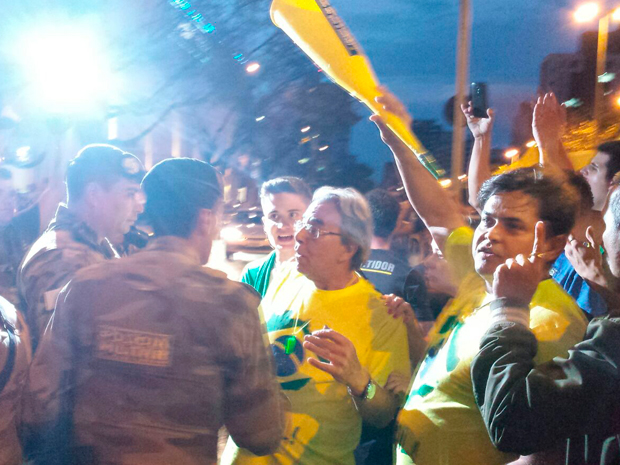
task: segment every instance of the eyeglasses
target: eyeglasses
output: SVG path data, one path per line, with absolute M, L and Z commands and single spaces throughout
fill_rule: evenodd
M 342 236 L 342 234 L 328 231 L 322 230 L 317 227 L 313 225 L 300 220 L 299 220 L 294 223 L 294 227 L 296 234 L 304 228 L 308 234 L 314 239 L 318 239 L 322 236 L 327 236 L 331 235 L 336 236 Z

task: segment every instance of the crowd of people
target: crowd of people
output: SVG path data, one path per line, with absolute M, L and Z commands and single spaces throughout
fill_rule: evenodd
M 416 268 L 392 245 L 403 210 L 392 194 L 379 188 L 363 195 L 352 188 L 321 187 L 313 192 L 301 178 L 281 177 L 264 182 L 260 194 L 264 229 L 274 252 L 246 267 L 239 282 L 232 281 L 222 272 L 205 266 L 218 236 L 223 207 L 222 177 L 211 165 L 196 159 L 171 157 L 146 172 L 139 158 L 110 145 L 88 145 L 66 167 L 66 197 L 40 237 L 23 234 L 12 216 L 14 201 L 2 184 L 11 177 L 0 169 L 0 222 L 3 240 L 0 311 L 0 465 L 39 464 L 395 464 L 620 464 L 620 367 L 620 288 L 620 141 L 603 143 L 587 168 L 576 173 L 562 145 L 563 111 L 553 94 L 546 94 L 534 105 L 533 131 L 541 157 L 538 165 L 492 175 L 490 157 L 494 112 L 477 118 L 468 104 L 462 108 L 475 141 L 468 171 L 469 203 L 480 213 L 480 224 L 472 229 L 457 198 L 443 188 L 377 114 L 371 117 L 394 157 L 408 200 L 432 238 L 432 253 Z M 397 98 L 385 90 L 378 103 L 405 120 L 411 119 Z M 134 230 L 138 218 L 145 231 Z

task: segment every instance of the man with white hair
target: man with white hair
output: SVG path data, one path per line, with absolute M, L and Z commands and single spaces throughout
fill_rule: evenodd
M 267 328 L 281 386 L 292 404 L 289 426 L 285 437 L 276 453 L 266 457 L 257 457 L 229 441 L 222 463 L 249 464 L 313 464 L 354 463 L 353 451 L 359 442 L 362 420 L 379 427 L 384 427 L 394 418 L 399 404 L 398 397 L 383 387 L 391 371 L 398 371 L 408 376 L 410 372 L 406 331 L 401 321 L 393 319 L 386 310 L 380 294 L 357 272 L 369 253 L 372 231 L 371 213 L 364 197 L 353 189 L 322 188 L 317 191 L 302 220 L 296 223 L 296 265 L 278 282 L 272 283 L 262 302 Z

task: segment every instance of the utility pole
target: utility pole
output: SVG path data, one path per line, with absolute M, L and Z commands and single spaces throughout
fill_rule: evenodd
M 462 174 L 463 168 L 464 153 L 465 143 L 464 134 L 466 122 L 460 107 L 461 103 L 465 102 L 466 96 L 469 73 L 469 63 L 471 40 L 472 17 L 470 0 L 460 0 L 459 21 L 456 68 L 456 96 L 454 102 L 453 117 L 452 157 L 451 170 L 452 188 L 460 190 L 460 180 L 457 178 Z

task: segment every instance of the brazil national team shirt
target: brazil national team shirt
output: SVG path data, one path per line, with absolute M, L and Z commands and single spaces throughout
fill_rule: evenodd
M 484 465 L 503 464 L 516 460 L 517 456 L 500 452 L 492 445 L 474 398 L 470 370 L 471 361 L 478 351 L 481 338 L 489 327 L 491 296 L 486 293 L 484 281 L 475 272 L 467 273 L 473 266 L 471 247 L 474 232 L 469 228 L 459 228 L 449 236 L 445 255 L 461 284 L 455 298 L 442 312 L 429 336 L 429 346 L 426 357 L 418 369 L 404 408 L 399 414 L 397 438 L 399 445 L 397 462 L 401 464 L 432 465 Z M 570 347 L 582 340 L 587 322 L 582 312 L 571 297 L 553 280 L 547 279 L 539 284 L 531 303 L 530 327 L 537 337 L 539 346 L 535 362 L 540 364 L 557 356 L 567 356 Z
M 273 251 L 264 258 L 250 263 L 244 269 L 241 277 L 241 281 L 251 286 L 263 297 L 265 296 L 275 267 L 276 257 L 275 251 Z
M 358 282 L 344 289 L 332 291 L 318 290 L 313 283 L 293 268 L 279 281 L 272 282 L 262 304 L 269 340 L 274 354 L 278 377 L 284 393 L 290 400 L 292 405 L 286 436 L 276 454 L 265 457 L 257 457 L 237 446 L 229 439 L 221 464 L 354 464 L 353 452 L 359 442 L 362 421 L 345 386 L 335 381 L 332 376 L 309 365 L 307 358 L 315 355 L 302 347 L 304 335 L 327 327 L 338 331 L 354 343 L 359 360 L 379 385 L 384 385 L 390 373 L 395 370 L 409 376 L 410 370 L 406 329 L 401 320 L 395 320 L 389 315 L 380 295 L 369 282 L 360 277 Z

